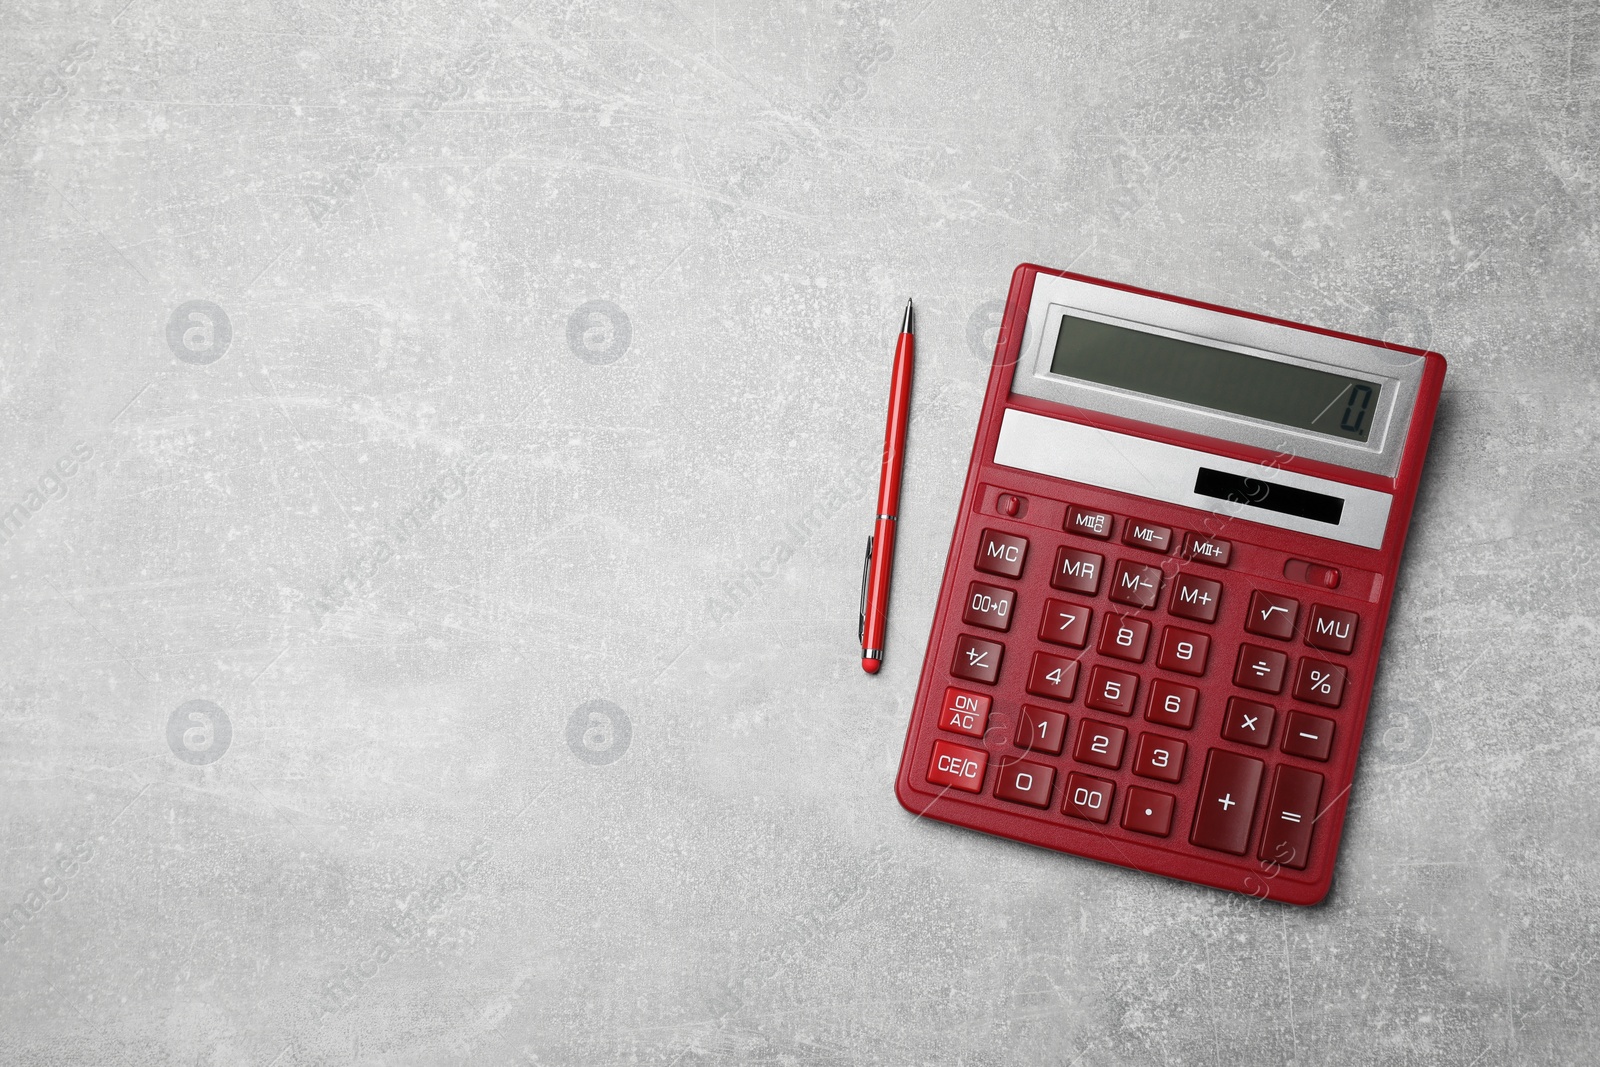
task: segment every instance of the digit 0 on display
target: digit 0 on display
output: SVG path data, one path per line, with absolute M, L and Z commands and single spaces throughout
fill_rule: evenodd
M 1013 276 L 897 779 L 898 799 L 913 813 L 1069 853 L 1263 898 L 1308 905 L 1324 898 L 1332 879 L 1383 638 L 1446 364 L 1433 353 L 1025 264 Z

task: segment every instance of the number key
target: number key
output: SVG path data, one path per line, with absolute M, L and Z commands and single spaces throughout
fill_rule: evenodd
M 1055 770 L 1049 766 L 1014 758 L 1004 758 L 999 761 L 997 779 L 994 792 L 996 797 L 1003 800 L 1039 808 L 1048 808 Z
M 1194 723 L 1199 694 L 1197 689 L 1159 677 L 1152 683 L 1150 700 L 1145 715 L 1146 721 L 1183 729 L 1190 729 Z
M 1126 738 L 1126 730 L 1117 726 L 1085 720 L 1080 723 L 1079 736 L 1074 748 L 1073 756 L 1076 760 L 1115 771 L 1120 765 Z
M 1143 660 L 1152 628 L 1148 622 L 1129 616 L 1107 613 L 1097 647 L 1101 655 L 1139 663 Z
M 1068 721 L 1067 714 L 1023 704 L 1015 742 L 1018 747 L 1050 755 L 1059 755 L 1063 749 Z
M 1133 770 L 1135 774 L 1175 784 L 1181 779 L 1186 753 L 1186 746 L 1184 742 L 1150 733 L 1144 733 L 1140 737 L 1134 761 Z
M 1104 824 L 1109 818 L 1111 800 L 1114 792 L 1114 784 L 1109 781 L 1081 773 L 1074 772 L 1069 775 L 1066 783 L 1063 814 Z
M 1160 668 L 1190 675 L 1198 676 L 1204 673 L 1208 655 L 1210 638 L 1204 634 L 1168 625 L 1164 630 L 1157 662 Z
M 1086 705 L 1094 709 L 1129 716 L 1133 709 L 1139 679 L 1136 675 L 1102 666 L 1095 666 L 1091 672 L 1088 693 L 1085 700 Z
M 1053 599 L 1046 599 L 1039 635 L 1041 640 L 1074 648 L 1086 647 L 1088 636 L 1088 625 L 1093 613 L 1090 608 L 1064 601 Z
M 1035 652 L 1026 688 L 1029 693 L 1069 702 L 1074 697 L 1078 671 L 1078 661 L 1042 652 Z

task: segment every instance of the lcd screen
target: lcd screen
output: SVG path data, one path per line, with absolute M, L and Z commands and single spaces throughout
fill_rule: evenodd
M 1382 387 L 1381 383 L 1194 343 L 1072 316 L 1064 316 L 1050 368 L 1054 374 L 1355 441 L 1367 442 Z

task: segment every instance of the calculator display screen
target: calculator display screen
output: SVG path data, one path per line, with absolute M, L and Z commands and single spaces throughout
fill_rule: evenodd
M 1071 316 L 1063 316 L 1050 370 L 1055 374 L 1356 441 L 1367 442 L 1382 385 L 1375 382 Z

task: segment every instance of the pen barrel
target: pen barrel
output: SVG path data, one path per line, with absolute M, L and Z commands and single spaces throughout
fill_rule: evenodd
M 880 517 L 874 524 L 872 553 L 867 580 L 867 591 L 862 646 L 864 650 L 882 650 L 885 646 L 887 623 L 887 608 L 897 522 Z
M 914 362 L 914 337 L 910 334 L 901 334 L 897 343 L 890 385 L 888 409 L 876 515 L 897 515 L 901 489 L 904 456 L 906 448 Z
M 888 410 L 871 556 L 868 571 L 862 646 L 864 651 L 882 652 L 886 641 L 888 599 L 897 530 L 897 521 L 908 426 L 914 356 L 914 337 L 902 332 L 897 343 L 890 385 Z

